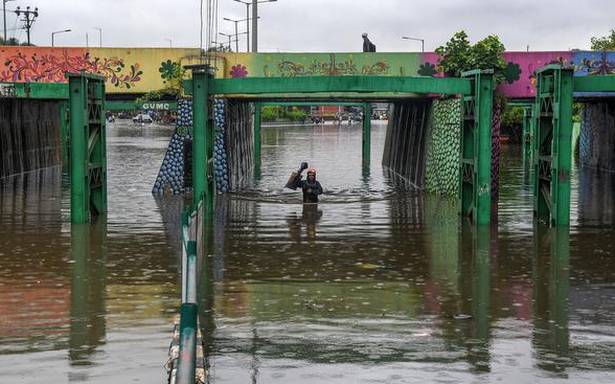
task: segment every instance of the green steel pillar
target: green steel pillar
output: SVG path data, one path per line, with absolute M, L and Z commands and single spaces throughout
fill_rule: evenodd
M 522 152 L 524 168 L 525 170 L 529 170 L 531 168 L 532 160 L 532 143 L 533 131 L 532 127 L 533 123 L 532 112 L 533 108 L 530 106 L 524 106 L 523 111 L 524 112 L 522 130 Z
M 105 213 L 107 208 L 106 181 L 106 141 L 104 108 L 105 90 L 103 77 L 89 74 L 80 73 L 78 74 L 68 74 L 69 83 L 70 133 L 71 218 L 71 222 L 76 224 L 89 222 L 93 217 Z
M 491 144 L 492 109 L 493 103 L 493 70 L 473 70 L 461 75 L 472 82 L 472 94 L 463 96 L 463 123 L 460 147 L 461 151 L 460 174 L 460 185 L 459 194 L 461 215 L 471 217 L 476 224 L 481 225 L 490 223 L 491 215 Z
M 364 103 L 363 108 L 363 114 L 364 112 L 363 121 L 362 144 L 362 164 L 364 169 L 369 169 L 370 165 L 371 157 L 371 103 Z
M 549 65 L 537 71 L 538 84 L 534 108 L 534 124 L 535 132 L 533 146 L 533 167 L 534 213 L 536 217 L 552 225 L 568 225 L 570 213 L 570 189 L 572 122 L 573 82 L 573 70 L 559 65 Z
M 209 95 L 208 88 L 210 75 L 208 66 L 194 66 L 192 69 L 193 120 L 192 163 L 193 187 L 193 205 L 196 207 L 201 199 L 205 198 L 207 210 L 213 209 L 213 187 L 211 179 L 210 162 L 213 145 L 211 129 L 214 128 L 209 120 Z
M 261 134 L 261 118 L 262 106 L 260 102 L 256 102 L 254 105 L 254 120 L 253 125 L 254 129 L 253 133 L 254 147 L 254 167 L 255 175 L 259 175 L 261 166 L 261 141 L 262 143 Z

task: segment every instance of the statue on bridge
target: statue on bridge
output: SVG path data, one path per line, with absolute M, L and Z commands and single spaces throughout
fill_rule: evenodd
M 369 40 L 367 32 L 362 34 L 363 40 L 363 52 L 376 52 L 376 46 Z

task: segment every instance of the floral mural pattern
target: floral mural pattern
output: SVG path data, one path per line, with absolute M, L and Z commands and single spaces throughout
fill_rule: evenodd
M 243 78 L 247 76 L 248 72 L 246 66 L 239 64 L 232 66 L 231 69 L 230 74 L 232 78 Z
M 20 52 L 5 59 L 4 64 L 5 69 L 0 72 L 0 80 L 11 82 L 66 82 L 65 73 L 84 71 L 90 73 L 101 75 L 114 86 L 121 89 L 129 89 L 139 82 L 143 73 L 138 62 L 127 67 L 123 59 L 115 57 L 105 58 L 94 57 L 88 52 L 78 55 L 70 55 L 67 50 L 63 50 L 61 55 L 33 53 L 30 57 Z
M 285 77 L 310 76 L 327 76 L 350 75 L 385 75 L 389 73 L 390 67 L 385 61 L 379 61 L 372 64 L 367 64 L 360 67 L 353 62 L 352 58 L 342 61 L 337 61 L 336 54 L 329 54 L 329 61 L 322 61 L 319 59 L 315 59 L 310 63 L 306 65 L 288 60 L 278 63 L 277 67 L 280 76 Z M 268 73 L 268 68 L 266 68 L 265 73 Z

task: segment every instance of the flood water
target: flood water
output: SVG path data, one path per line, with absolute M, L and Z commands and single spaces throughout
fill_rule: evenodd
M 532 222 L 531 195 L 518 147 L 504 147 L 497 224 L 480 231 L 459 223 L 454 203 L 417 192 L 380 167 L 386 126 L 373 122 L 371 167 L 368 172 L 361 169 L 361 126 L 264 127 L 262 173 L 241 192 L 218 199 L 208 242 L 208 267 L 202 276 L 202 324 L 206 328 L 205 347 L 210 383 L 454 383 L 615 382 L 615 284 L 614 175 L 575 168 L 573 176 L 572 221 L 569 233 L 538 226 Z M 1 181 L 0 194 L 0 382 L 14 383 L 117 382 L 163 382 L 173 319 L 179 308 L 179 198 L 154 199 L 150 192 L 171 132 L 165 127 L 136 127 L 126 122 L 108 127 L 109 213 L 107 221 L 92 228 L 69 225 L 69 196 L 60 169 L 50 169 Z M 290 174 L 303 160 L 316 168 L 325 193 L 317 207 L 302 206 L 300 192 L 281 189 Z

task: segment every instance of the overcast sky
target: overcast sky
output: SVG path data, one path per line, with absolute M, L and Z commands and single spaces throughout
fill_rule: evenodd
M 259 51 L 315 52 L 320 51 L 360 51 L 362 47 L 361 33 L 367 31 L 380 52 L 408 51 L 420 51 L 420 43 L 400 39 L 402 35 L 424 38 L 427 52 L 447 41 L 456 30 L 465 29 L 473 42 L 490 34 L 498 34 L 508 50 L 525 50 L 528 44 L 531 50 L 567 50 L 573 48 L 588 49 L 590 36 L 605 36 L 615 25 L 615 0 L 595 0 L 588 2 L 564 0 L 377 0 L 279 0 L 275 3 L 259 4 Z M 15 35 L 25 41 L 25 31 L 14 29 L 21 24 L 12 10 L 16 7 L 38 6 L 40 14 L 32 29 L 32 42 L 37 45 L 51 45 L 51 31 L 71 28 L 72 32 L 56 36 L 56 45 L 85 46 L 87 32 L 91 46 L 98 44 L 98 31 L 93 27 L 103 27 L 103 46 L 146 47 L 168 47 L 170 38 L 174 47 L 199 47 L 199 0 L 17 0 L 7 3 L 7 23 L 9 37 Z M 223 17 L 240 19 L 246 16 L 246 6 L 231 0 L 219 0 L 219 32 L 233 33 L 234 23 L 223 21 Z M 240 50 L 245 51 L 245 35 L 240 38 Z M 240 23 L 240 32 L 245 30 L 244 23 Z

